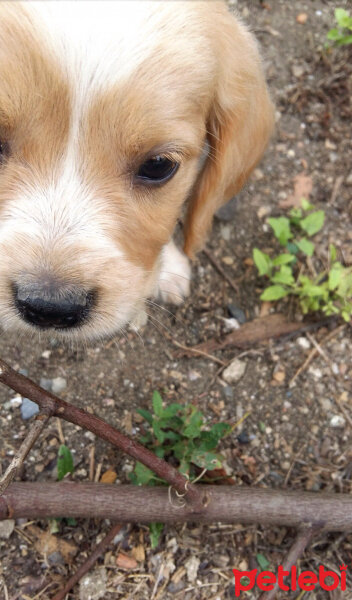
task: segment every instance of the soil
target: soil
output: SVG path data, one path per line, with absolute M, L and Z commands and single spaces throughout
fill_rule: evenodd
M 273 248 L 273 241 L 265 218 L 283 213 L 299 183 L 312 183 L 311 201 L 326 212 L 326 226 L 316 237 L 318 258 L 326 261 L 328 243 L 333 241 L 347 264 L 352 264 L 352 148 L 351 141 L 352 55 L 350 49 L 325 50 L 325 35 L 333 25 L 334 1 L 233 0 L 229 3 L 251 26 L 262 44 L 265 66 L 277 113 L 276 133 L 265 156 L 247 186 L 231 205 L 232 219 L 216 218 L 207 249 L 239 287 L 236 293 L 203 252 L 194 263 L 192 295 L 181 308 L 150 306 L 151 319 L 140 335 L 128 331 L 125 337 L 87 348 L 66 349 L 53 340 L 49 343 L 1 335 L 0 355 L 17 369 L 26 369 L 32 379 L 64 377 L 68 384 L 60 396 L 89 410 L 133 436 L 138 436 L 141 421 L 136 414 L 137 408 L 150 408 L 153 390 L 159 390 L 165 402 L 194 403 L 207 417 L 208 423 L 242 421 L 221 446 L 226 469 L 238 485 L 259 485 L 264 487 L 352 493 L 352 459 L 351 433 L 352 401 L 351 326 L 337 327 L 326 344 L 323 339 L 332 331 L 323 327 L 312 334 L 259 345 L 242 355 L 246 373 L 232 386 L 224 381 L 217 362 L 204 357 L 179 357 L 173 339 L 188 347 L 225 334 L 230 305 L 242 310 L 247 321 L 264 312 L 258 295 L 262 286 L 251 261 L 252 247 Z M 275 571 L 293 541 L 295 531 L 281 527 L 212 524 L 208 526 L 193 524 L 165 527 L 157 547 L 151 550 L 148 526 L 127 525 L 116 542 L 69 597 L 73 599 L 157 598 L 216 599 L 234 598 L 233 568 L 244 570 L 263 567 Z M 59 522 L 57 537 L 73 544 L 80 550 L 73 562 L 63 550 L 48 557 L 39 541 L 50 525 L 47 521 L 37 521 L 35 527 L 20 519 L 9 539 L 0 539 L 0 599 L 51 598 L 56 589 L 84 560 L 109 529 L 109 523 L 93 521 Z M 72 451 L 75 464 L 74 481 L 87 481 L 94 447 L 94 477 L 111 469 L 117 473 L 117 482 L 125 483 L 133 463 L 102 441 L 72 425 L 52 420 L 25 462 L 20 478 L 25 481 L 55 480 L 57 451 L 62 438 Z M 340 564 L 347 563 L 349 584 L 351 589 L 352 535 L 342 534 L 320 534 L 299 561 L 298 569 L 318 572 L 319 564 L 340 574 Z M 0 394 L 0 458 L 5 469 L 29 426 L 21 417 L 20 407 L 9 404 L 15 393 L 1 385 Z M 317 342 L 322 349 L 290 387 L 289 383 Z M 317 589 L 304 594 L 304 600 L 338 599 L 337 593 Z M 229 348 L 214 354 L 226 363 L 243 351 Z M 122 552 L 132 558 L 125 569 L 115 563 Z M 286 592 L 281 598 L 303 598 L 296 592 Z M 281 303 L 280 309 L 289 314 L 292 305 Z M 253 590 L 246 598 L 259 598 L 259 593 Z M 339 0 L 338 5 L 348 7 L 348 0 Z

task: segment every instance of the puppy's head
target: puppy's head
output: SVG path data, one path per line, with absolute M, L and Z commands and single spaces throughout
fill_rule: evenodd
M 51 2 L 43 3 L 0 3 L 0 321 L 3 328 L 56 330 L 61 337 L 90 339 L 114 333 L 137 316 L 145 298 L 153 293 L 157 281 L 161 251 L 170 239 L 184 201 L 189 203 L 185 234 L 185 251 L 191 256 L 202 244 L 216 209 L 241 187 L 263 152 L 271 128 L 272 112 L 255 44 L 249 33 L 217 2 L 140 3 L 136 2 Z M 210 150 L 207 159 L 201 162 L 205 145 Z

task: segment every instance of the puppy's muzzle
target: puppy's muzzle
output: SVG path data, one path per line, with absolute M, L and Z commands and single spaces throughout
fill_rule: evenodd
M 94 303 L 94 293 L 85 291 L 78 287 L 72 286 L 66 289 L 54 286 L 46 286 L 35 283 L 28 285 L 15 285 L 13 288 L 15 305 L 22 319 L 29 324 L 33 325 L 42 329 L 54 328 L 55 329 L 67 329 L 77 327 L 87 320 L 91 309 Z

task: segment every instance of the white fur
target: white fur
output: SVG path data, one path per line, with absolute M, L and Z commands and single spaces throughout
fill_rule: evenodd
M 163 249 L 161 257 L 161 268 L 158 283 L 157 294 L 165 302 L 169 302 L 177 305 L 182 304 L 185 298 L 189 295 L 190 291 L 191 267 L 188 259 L 182 251 L 178 249 L 172 239 Z

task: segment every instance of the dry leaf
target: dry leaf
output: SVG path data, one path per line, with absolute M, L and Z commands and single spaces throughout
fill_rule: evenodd
M 279 202 L 279 206 L 282 208 L 301 207 L 301 198 L 308 198 L 312 191 L 312 187 L 313 185 L 311 177 L 303 172 L 294 177 L 294 190 L 293 195 L 291 195 L 286 199 Z
M 35 538 L 34 545 L 35 549 L 41 554 L 45 556 L 49 556 L 55 552 L 59 552 L 62 556 L 65 563 L 71 563 L 78 550 L 77 546 L 71 542 L 68 542 L 59 538 L 48 531 L 42 531 L 39 527 L 32 525 L 27 528 L 27 531 Z
M 129 570 L 135 569 L 137 567 L 137 563 L 136 559 L 125 554 L 120 552 L 117 557 L 116 560 L 116 565 L 121 568 Z
M 117 478 L 117 473 L 112 470 L 108 470 L 101 476 L 100 481 L 101 483 L 110 484 L 114 483 L 115 482 Z
M 140 545 L 133 547 L 131 551 L 132 556 L 139 562 L 143 562 L 145 559 L 145 552 L 144 547 L 141 543 Z

